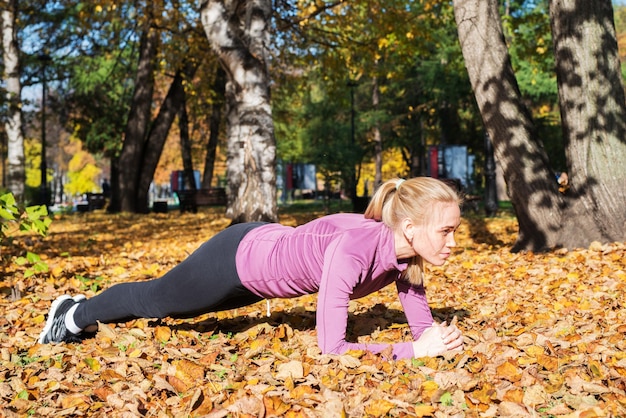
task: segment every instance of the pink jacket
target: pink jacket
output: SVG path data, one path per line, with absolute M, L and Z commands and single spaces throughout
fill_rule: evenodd
M 399 278 L 400 272 L 407 268 L 406 262 L 399 262 L 396 258 L 392 231 L 381 222 L 370 220 L 359 214 L 336 214 L 326 216 L 294 228 L 276 224 L 268 224 L 254 229 L 247 234 L 239 245 L 236 257 L 237 270 L 243 285 L 252 292 L 264 298 L 286 298 L 318 293 L 317 316 L 316 320 L 319 346 L 324 353 L 341 354 L 351 349 L 360 349 L 379 352 L 387 348 L 389 344 L 362 344 L 346 342 L 346 335 L 349 301 L 373 293 L 394 282 L 414 339 L 418 338 L 425 329 L 431 326 L 433 320 L 423 287 L 414 287 Z M 394 358 L 413 358 L 412 342 L 401 342 L 392 345 Z

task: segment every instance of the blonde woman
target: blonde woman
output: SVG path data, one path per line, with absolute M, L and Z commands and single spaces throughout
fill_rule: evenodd
M 368 295 L 394 283 L 415 341 L 392 343 L 393 358 L 435 356 L 450 350 L 462 350 L 463 338 L 455 324 L 435 324 L 428 305 L 423 284 L 423 262 L 443 266 L 455 245 L 454 235 L 460 223 L 460 200 L 454 191 L 441 181 L 426 177 L 407 179 L 393 179 L 386 182 L 377 190 L 364 214 L 336 214 L 325 216 L 294 228 L 274 223 L 247 223 L 230 226 L 207 241 L 186 259 L 160 278 L 149 281 L 117 284 L 93 297 L 63 295 L 52 303 L 47 322 L 39 338 L 39 343 L 64 342 L 78 342 L 96 331 L 98 322 L 115 323 L 137 318 L 188 318 L 211 312 L 236 308 L 271 298 L 286 298 L 317 293 L 316 327 L 319 346 L 322 352 L 340 354 L 352 349 L 362 349 L 377 353 L 389 348 L 389 344 L 362 344 L 346 340 L 349 301 Z

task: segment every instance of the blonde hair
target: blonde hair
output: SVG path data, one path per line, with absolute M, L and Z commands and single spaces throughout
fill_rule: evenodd
M 382 222 L 395 232 L 400 226 L 402 220 L 408 218 L 418 225 L 424 225 L 429 221 L 435 205 L 440 204 L 453 204 L 460 206 L 462 202 L 460 197 L 452 188 L 442 181 L 429 177 L 417 177 L 405 180 L 397 178 L 388 180 L 381 185 L 374 194 L 364 214 L 365 218 L 372 219 Z M 412 258 L 403 274 L 403 278 L 414 285 L 423 285 L 423 260 L 419 255 Z

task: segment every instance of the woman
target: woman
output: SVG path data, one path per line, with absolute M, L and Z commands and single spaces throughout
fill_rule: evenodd
M 323 353 L 341 354 L 353 348 L 379 352 L 385 350 L 389 344 L 362 344 L 349 342 L 345 340 L 349 300 L 365 296 L 395 282 L 402 305 L 415 341 L 392 344 L 394 358 L 435 356 L 449 350 L 461 350 L 463 346 L 462 334 L 454 323 L 447 325 L 434 323 L 426 298 L 423 283 L 423 261 L 442 266 L 455 245 L 454 234 L 460 223 L 460 199 L 452 189 L 439 180 L 421 177 L 407 180 L 393 179 L 382 184 L 372 198 L 365 214 L 338 214 L 328 215 L 294 228 L 272 223 L 247 223 L 230 226 L 207 241 L 186 259 L 160 278 L 143 282 L 118 284 L 90 299 L 81 296 L 62 296 L 53 302 L 46 325 L 39 338 L 40 343 L 78 341 L 97 329 L 97 323 L 123 322 L 135 318 L 189 318 L 205 313 L 242 307 L 264 299 L 294 297 L 318 292 L 316 325 L 319 345 Z

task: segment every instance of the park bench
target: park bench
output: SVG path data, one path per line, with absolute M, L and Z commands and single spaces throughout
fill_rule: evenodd
M 225 188 L 219 187 L 214 188 L 191 190 L 179 190 L 175 192 L 177 194 L 179 201 L 179 208 L 181 213 L 188 211 L 196 214 L 199 206 L 221 206 L 226 205 L 227 201 L 226 191 Z
M 76 212 L 87 212 L 102 209 L 104 209 L 106 205 L 106 200 L 104 194 L 100 193 L 86 193 L 85 200 L 77 204 L 76 205 Z

